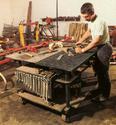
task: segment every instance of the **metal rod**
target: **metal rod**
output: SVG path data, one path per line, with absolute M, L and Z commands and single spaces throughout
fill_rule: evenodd
M 66 106 L 69 110 L 70 106 L 70 85 L 66 84 L 65 86 L 66 98 Z M 65 71 L 65 79 L 67 82 L 68 77 L 67 73 Z
M 66 94 L 66 107 L 69 108 L 70 108 L 70 92 L 69 85 L 66 84 L 65 86 Z
M 58 39 L 58 0 L 56 0 L 56 24 L 57 32 L 56 30 L 57 36 L 57 41 Z

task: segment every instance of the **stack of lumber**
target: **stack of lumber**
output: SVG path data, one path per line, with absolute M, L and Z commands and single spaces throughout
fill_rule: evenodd
M 83 35 L 87 30 L 88 25 L 86 23 L 82 23 L 78 22 L 79 23 L 70 23 L 69 26 L 69 36 L 74 38 L 74 40 L 78 41 Z
M 6 24 L 4 24 L 3 31 L 2 33 L 3 37 L 9 38 L 14 37 L 14 36 L 18 31 L 18 27 L 12 25 Z

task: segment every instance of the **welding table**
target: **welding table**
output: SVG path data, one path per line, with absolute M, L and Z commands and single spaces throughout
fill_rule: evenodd
M 69 120 L 70 111 L 72 106 L 72 103 L 70 101 L 70 86 L 73 81 L 74 81 L 75 77 L 69 79 L 68 77 L 70 73 L 72 73 L 79 70 L 77 69 L 81 67 L 82 67 L 81 72 L 91 65 L 90 62 L 94 57 L 96 53 L 95 49 L 94 51 L 89 51 L 85 53 L 81 54 L 77 54 L 74 56 L 67 56 L 67 54 L 62 51 L 56 52 L 53 54 L 49 56 L 46 56 L 45 54 L 44 58 L 40 59 L 39 60 L 39 55 L 36 55 L 36 57 L 31 57 L 37 59 L 38 56 L 38 60 L 34 61 L 32 61 L 32 59 L 25 60 L 23 61 L 33 63 L 41 67 L 46 68 L 44 67 L 51 69 L 60 70 L 58 71 L 63 71 L 65 75 L 64 74 L 65 78 L 63 79 L 56 79 L 56 81 L 61 83 L 61 84 L 65 85 L 65 91 L 66 95 L 65 100 L 66 98 L 66 104 L 62 106 L 56 104 L 56 106 L 54 105 L 52 106 L 43 102 L 40 98 L 33 95 L 27 93 L 23 93 L 19 92 L 19 96 L 20 96 L 27 99 L 31 101 L 45 106 L 54 110 L 59 111 L 63 113 L 63 115 L 62 115 L 64 120 L 67 121 Z M 11 58 L 15 60 L 22 61 L 22 58 L 16 58 L 16 52 L 14 57 L 12 53 L 12 55 L 8 55 L 7 58 Z M 56 59 L 61 55 L 62 55 L 62 58 L 59 60 Z M 81 73 L 77 74 L 80 75 L 80 74 Z

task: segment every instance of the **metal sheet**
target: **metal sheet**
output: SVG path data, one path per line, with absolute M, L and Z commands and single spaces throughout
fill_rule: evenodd
M 36 63 L 37 64 L 44 67 L 48 67 L 50 68 L 57 69 L 70 72 L 74 70 L 80 66 L 92 57 L 95 53 L 96 52 L 90 52 L 81 54 L 77 54 L 74 56 L 69 56 L 65 53 L 64 52 L 60 52 L 56 54 L 42 60 Z M 63 57 L 59 60 L 56 59 L 61 55 L 63 54 Z
M 59 50 L 55 51 L 50 53 L 49 51 L 48 53 L 48 49 L 46 53 L 46 50 L 43 51 L 38 53 L 34 53 L 28 52 L 29 53 L 25 52 L 20 52 L 22 53 L 17 52 L 6 56 L 6 57 L 14 60 L 27 62 L 34 63 L 35 63 L 46 58 L 59 52 Z M 29 54 L 33 56 L 31 56 L 27 55 Z

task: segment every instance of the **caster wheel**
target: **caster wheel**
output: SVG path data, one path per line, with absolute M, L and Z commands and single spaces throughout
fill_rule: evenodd
M 25 99 L 23 98 L 22 97 L 20 101 L 21 103 L 21 104 L 25 105 L 26 104 L 29 102 Z
M 70 123 L 70 118 L 63 114 L 62 113 L 61 119 L 62 117 L 62 120 L 68 123 Z

